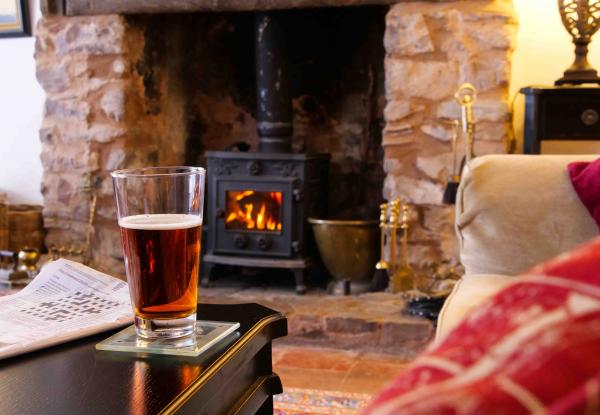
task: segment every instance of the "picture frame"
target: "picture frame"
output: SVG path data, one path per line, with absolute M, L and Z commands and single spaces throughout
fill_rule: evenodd
M 31 36 L 31 29 L 28 0 L 0 0 L 0 38 L 13 37 L 22 37 Z

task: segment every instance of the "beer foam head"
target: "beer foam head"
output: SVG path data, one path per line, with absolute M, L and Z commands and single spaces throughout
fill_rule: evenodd
M 184 229 L 199 226 L 202 224 L 202 216 L 182 214 L 148 214 L 146 215 L 135 215 L 126 217 L 119 219 L 119 226 L 130 229 L 149 230 L 165 230 Z

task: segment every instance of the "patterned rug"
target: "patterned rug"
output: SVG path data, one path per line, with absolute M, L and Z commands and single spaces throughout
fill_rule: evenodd
M 274 415 L 355 415 L 365 408 L 371 399 L 371 395 L 365 394 L 293 388 L 285 388 L 284 393 L 279 395 L 274 396 Z

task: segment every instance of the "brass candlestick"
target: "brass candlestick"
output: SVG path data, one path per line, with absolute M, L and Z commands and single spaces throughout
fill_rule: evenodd
M 575 48 L 575 59 L 572 65 L 564 72 L 564 76 L 555 82 L 555 85 L 574 84 L 596 83 L 600 84 L 600 79 L 596 71 L 590 64 L 587 58 L 588 50 L 588 46 L 591 41 L 592 37 L 600 27 L 600 0 L 558 0 L 558 6 L 563 25 L 572 37 Z

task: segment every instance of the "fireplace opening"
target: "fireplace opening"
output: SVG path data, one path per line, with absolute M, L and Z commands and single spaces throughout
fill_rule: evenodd
M 383 129 L 384 85 L 384 37 L 387 6 L 369 6 L 289 10 L 279 12 L 285 33 L 289 67 L 293 130 L 292 149 L 294 153 L 326 153 L 331 155 L 329 189 L 327 195 L 328 215 L 333 218 L 360 219 L 377 217 L 382 195 L 384 174 L 381 135 Z M 165 142 L 175 142 L 185 136 L 185 160 L 187 164 L 206 165 L 205 152 L 240 148 L 248 145 L 250 151 L 258 151 L 256 100 L 255 12 L 199 13 L 147 16 L 127 16 L 129 24 L 143 26 L 145 38 L 143 58 L 136 68 L 143 75 L 149 116 L 166 117 Z
M 305 272 L 318 261 L 312 231 L 307 221 L 308 217 L 377 217 L 383 179 L 380 130 L 382 126 L 383 88 L 383 40 L 385 7 L 362 8 L 294 10 L 220 15 L 203 25 L 204 45 L 194 73 L 210 73 L 190 97 L 193 103 L 192 121 L 198 134 L 190 138 L 188 148 L 196 153 L 197 160 L 207 165 L 207 210 L 208 226 L 203 285 L 209 285 L 216 265 L 268 268 L 285 268 L 294 272 L 297 292 L 306 291 Z M 224 50 L 252 50 L 233 57 Z M 211 81 L 220 87 L 212 90 Z
M 233 230 L 240 231 L 258 231 L 282 233 L 282 204 L 283 192 L 246 190 L 226 191 L 227 209 L 225 213 L 225 229 L 229 231 Z

